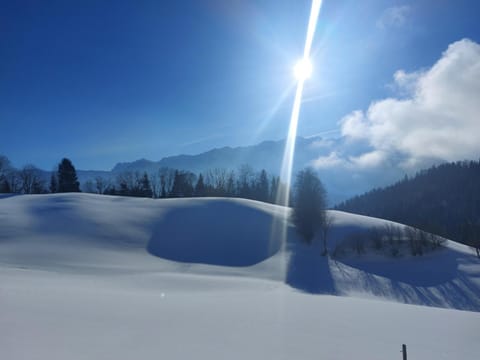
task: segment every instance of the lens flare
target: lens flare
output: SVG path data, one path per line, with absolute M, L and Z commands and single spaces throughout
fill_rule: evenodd
M 286 242 L 287 234 L 288 217 L 290 212 L 288 207 L 290 199 L 290 191 L 294 154 L 301 103 L 304 86 L 304 82 L 308 79 L 312 71 L 312 65 L 309 59 L 314 35 L 322 3 L 322 0 L 313 0 L 311 8 L 306 37 L 303 57 L 297 64 L 294 69 L 297 80 L 297 87 L 293 104 L 289 127 L 288 134 L 285 146 L 280 176 L 281 182 L 285 185 L 278 188 L 276 203 L 282 206 L 282 216 L 272 224 L 272 242 L 281 241 L 282 247 L 284 247 Z
M 281 201 L 278 203 L 287 207 L 289 203 L 289 189 L 291 184 L 291 180 L 295 143 L 296 139 L 298 122 L 300 111 L 300 106 L 302 98 L 304 83 L 308 76 L 304 76 L 308 73 L 311 73 L 311 63 L 309 59 L 310 55 L 313 38 L 320 11 L 322 0 L 313 0 L 310 14 L 304 50 L 303 58 L 299 64 L 303 74 L 298 80 L 297 88 L 294 100 L 287 139 L 285 147 L 280 178 L 286 184 L 286 188 L 279 192 L 277 200 Z

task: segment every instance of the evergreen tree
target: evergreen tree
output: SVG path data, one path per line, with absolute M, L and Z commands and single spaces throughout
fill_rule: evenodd
M 8 179 L 9 176 L 13 171 L 10 161 L 6 156 L 2 155 L 0 155 L 0 193 L 8 193 L 12 192 L 12 187 L 9 182 Z
M 146 172 L 145 172 L 140 182 L 140 188 L 141 196 L 151 198 L 153 194 L 148 176 Z
M 272 176 L 270 188 L 269 201 L 270 202 L 274 204 L 277 202 L 277 197 L 280 180 L 278 176 Z
M 51 175 L 49 189 L 51 193 L 55 193 L 58 192 L 58 184 L 57 177 L 55 173 L 52 173 Z
M 117 193 L 116 189 L 114 185 L 108 185 L 105 189 L 103 193 L 103 194 L 108 195 L 116 195 Z
M 1 178 L 0 176 L 0 193 L 10 193 L 11 191 L 10 185 L 6 178 Z
M 183 196 L 182 189 L 182 181 L 180 172 L 177 170 L 175 170 L 174 180 L 172 190 L 170 194 L 171 197 L 179 197 Z
M 69 159 L 65 158 L 59 163 L 57 172 L 58 182 L 58 193 L 73 192 L 80 192 L 79 182 L 78 181 L 76 171 L 72 163 Z
M 194 180 L 194 174 L 186 172 L 176 170 L 175 172 L 173 185 L 172 190 L 170 196 L 173 197 L 186 197 L 193 196 L 194 192 L 193 182 Z
M 200 174 L 197 181 L 194 192 L 194 195 L 198 197 L 202 197 L 206 195 L 206 190 L 204 182 L 203 176 L 204 175 Z
M 235 179 L 235 174 L 232 170 L 228 176 L 226 186 L 226 196 L 230 197 L 234 197 L 236 196 Z
M 265 170 L 262 170 L 259 175 L 258 178 L 256 185 L 256 199 L 260 201 L 267 202 L 269 198 L 269 185 L 268 178 L 267 174 Z

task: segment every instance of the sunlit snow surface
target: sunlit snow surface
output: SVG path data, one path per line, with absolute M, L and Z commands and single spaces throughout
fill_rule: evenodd
M 477 359 L 479 354 L 480 308 L 480 263 L 469 248 L 450 242 L 444 250 L 421 257 L 406 257 L 396 260 L 369 255 L 328 260 L 311 251 L 320 250 L 299 245 L 292 227 L 288 227 L 288 246 L 283 250 L 270 246 L 268 230 L 273 218 L 285 214 L 279 207 L 248 200 L 222 199 L 186 199 L 154 200 L 75 194 L 62 195 L 17 196 L 0 198 L 0 346 L 2 359 L 91 359 L 174 358 L 218 359 L 313 358 L 343 359 L 356 358 L 371 359 L 400 358 L 401 343 L 408 344 L 409 358 L 434 359 Z M 331 246 L 351 231 L 385 224 L 382 220 L 331 211 L 336 220 L 331 239 Z

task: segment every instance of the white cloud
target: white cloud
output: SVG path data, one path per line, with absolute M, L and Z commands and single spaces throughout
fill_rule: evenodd
M 317 169 L 322 169 L 334 167 L 344 164 L 345 162 L 336 152 L 332 152 L 327 156 L 322 156 L 316 159 L 311 162 L 311 166 Z
M 390 87 L 395 91 L 401 95 L 407 95 L 412 94 L 415 90 L 416 85 L 419 79 L 424 73 L 423 71 L 419 71 L 408 73 L 401 69 L 395 72 L 393 77 L 395 82 Z
M 373 151 L 369 152 L 356 157 L 350 157 L 349 159 L 352 164 L 358 167 L 363 168 L 369 168 L 376 167 L 383 163 L 386 160 L 387 154 L 382 151 L 378 150 Z
M 352 139 L 362 139 L 368 137 L 368 127 L 365 121 L 364 115 L 362 111 L 357 110 L 344 117 L 340 122 L 341 126 L 341 131 L 342 135 L 346 136 Z
M 451 44 L 441 57 L 431 68 L 421 72 L 407 73 L 403 71 L 397 71 L 394 76 L 397 86 L 406 92 L 407 98 L 388 98 L 372 103 L 366 112 L 357 110 L 343 118 L 340 123 L 342 134 L 352 141 L 366 141 L 372 148 L 371 152 L 349 159 L 350 163 L 359 166 L 376 166 L 394 156 L 401 155 L 403 162 L 399 165 L 410 166 L 421 163 L 428 159 L 449 161 L 479 158 L 480 152 L 480 45 L 468 39 L 464 39 Z
M 388 8 L 384 11 L 378 20 L 376 24 L 378 28 L 384 29 L 390 27 L 402 27 L 406 23 L 407 19 L 411 12 L 411 7 L 407 5 L 403 5 L 401 6 L 396 6 Z

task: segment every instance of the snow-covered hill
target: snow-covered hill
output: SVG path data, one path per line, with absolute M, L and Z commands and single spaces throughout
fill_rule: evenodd
M 240 199 L 177 199 L 153 200 L 78 194 L 0 197 L 0 348 L 5 359 L 69 359 L 194 358 L 206 359 L 315 358 L 344 359 L 353 357 L 375 359 L 400 358 L 399 347 L 406 342 L 412 358 L 432 359 L 447 358 L 476 359 L 480 350 L 476 336 L 480 326 L 480 263 L 468 247 L 447 241 L 442 249 L 419 257 L 405 256 L 395 259 L 371 253 L 358 256 L 350 254 L 333 259 L 320 256 L 320 245 L 303 245 L 288 222 L 284 209 L 278 206 Z M 330 250 L 353 234 L 387 225 L 384 220 L 331 211 L 334 222 L 329 239 Z M 272 224 L 287 224 L 287 241 L 271 235 Z

